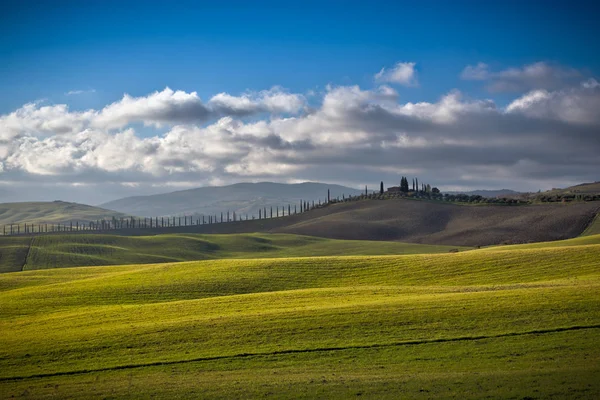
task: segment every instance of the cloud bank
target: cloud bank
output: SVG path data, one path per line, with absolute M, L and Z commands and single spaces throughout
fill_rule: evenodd
M 166 89 L 138 97 L 127 96 L 98 110 L 71 111 L 66 104 L 49 105 L 31 103 L 0 117 L 0 186 L 22 193 L 38 193 L 34 188 L 48 188 L 51 198 L 77 189 L 78 200 L 96 204 L 119 196 L 212 184 L 267 180 L 293 182 L 309 180 L 334 182 L 361 187 L 383 180 L 395 185 L 402 175 L 411 175 L 446 189 L 505 187 L 529 190 L 598 179 L 600 155 L 600 84 L 593 78 L 572 86 L 550 89 L 540 85 L 518 96 L 505 107 L 500 107 L 492 100 L 470 98 L 456 90 L 443 94 L 434 102 L 403 102 L 397 91 L 390 87 L 329 86 L 317 103 L 308 105 L 306 96 L 275 87 L 268 90 L 237 95 L 218 93 L 204 103 L 196 93 Z M 392 83 L 415 82 L 414 63 L 399 63 L 393 69 L 380 71 L 378 81 Z M 487 66 L 476 65 L 462 72 L 465 79 L 491 80 Z M 156 133 L 150 135 L 137 132 L 133 124 L 143 124 Z M 413 74 L 396 73 L 400 64 L 409 66 Z M 526 74 L 529 67 L 525 66 L 513 75 Z

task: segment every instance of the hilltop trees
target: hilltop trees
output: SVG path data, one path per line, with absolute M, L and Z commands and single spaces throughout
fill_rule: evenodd
M 400 191 L 406 193 L 408 193 L 409 189 L 409 186 L 408 181 L 406 177 L 402 177 L 401 179 L 400 186 Z

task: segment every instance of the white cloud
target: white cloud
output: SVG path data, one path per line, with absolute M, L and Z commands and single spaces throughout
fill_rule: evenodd
M 493 92 L 514 92 L 525 91 L 535 89 L 557 89 L 567 85 L 571 85 L 583 75 L 580 72 L 572 68 L 568 68 L 545 62 L 538 62 L 526 65 L 522 67 L 513 67 L 495 72 L 490 71 L 488 65 L 481 62 L 474 66 L 468 65 L 462 72 L 460 77 L 464 80 L 489 81 L 488 89 Z
M 550 92 L 545 90 L 538 90 L 532 91 L 515 100 L 508 105 L 506 109 L 507 113 L 519 113 L 528 117 L 562 121 L 577 124 L 587 124 L 591 125 L 600 124 L 600 86 L 594 79 L 585 82 L 579 87 Z
M 480 62 L 474 66 L 469 65 L 463 70 L 461 74 L 461 78 L 465 80 L 485 80 L 489 78 L 489 74 L 488 65 L 484 63 Z
M 416 63 L 412 62 L 398 62 L 391 69 L 382 68 L 375 76 L 375 80 L 378 82 L 387 82 L 400 84 L 406 86 L 418 86 L 418 83 L 415 69 Z
M 94 111 L 76 112 L 70 112 L 66 104 L 44 106 L 39 103 L 30 103 L 24 105 L 19 109 L 7 115 L 0 116 L 0 140 L 8 140 L 26 134 L 61 134 L 77 132 L 83 129 L 94 115 Z
M 78 95 L 90 93 L 94 93 L 97 91 L 94 89 L 89 89 L 87 90 L 72 90 L 65 93 L 66 96 Z
M 127 94 L 119 101 L 111 104 L 102 109 L 93 121 L 93 126 L 107 128 L 117 128 L 125 126 L 133 122 L 142 122 L 147 125 L 160 126 L 164 124 L 197 122 L 206 120 L 210 113 L 208 109 L 202 102 L 196 92 L 187 93 L 183 91 L 174 91 L 167 87 L 161 92 L 155 92 L 147 96 L 133 97 Z
M 356 86 L 328 86 L 320 104 L 305 113 L 306 99 L 278 88 L 235 96 L 221 92 L 204 104 L 195 92 L 166 90 L 139 97 L 128 96 L 99 110 L 73 112 L 65 105 L 26 104 L 15 112 L 0 116 L 0 180 L 15 185 L 65 184 L 78 183 L 107 188 L 116 185 L 122 190 L 148 190 L 165 185 L 227 183 L 243 180 L 321 180 L 366 183 L 396 177 L 395 171 L 413 171 L 433 183 L 460 186 L 476 185 L 480 182 L 536 182 L 555 180 L 587 180 L 600 163 L 600 141 L 597 133 L 600 129 L 600 86 L 594 79 L 559 90 L 534 90 L 515 99 L 504 110 L 488 99 L 471 99 L 454 90 L 431 102 L 401 102 L 395 89 L 384 85 L 368 90 Z M 130 125 L 136 122 L 165 125 L 165 134 L 152 136 L 140 135 Z
M 226 93 L 220 93 L 212 97 L 209 102 L 209 106 L 216 112 L 225 115 L 246 115 L 263 112 L 278 114 L 291 114 L 298 113 L 305 105 L 305 100 L 302 95 L 286 93 L 281 87 L 274 87 L 274 88 L 256 93 L 249 93 L 239 96 L 233 96 Z

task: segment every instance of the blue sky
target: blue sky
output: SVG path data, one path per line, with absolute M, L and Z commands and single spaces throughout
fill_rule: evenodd
M 534 172 L 511 187 L 521 190 L 547 188 L 593 178 L 592 168 L 599 161 L 590 154 L 582 165 L 567 165 L 561 173 L 545 171 L 544 163 L 568 145 L 597 149 L 598 137 L 587 133 L 573 143 L 573 133 L 582 127 L 565 126 L 564 137 L 552 130 L 544 140 L 537 135 L 549 125 L 540 120 L 558 118 L 565 124 L 596 123 L 584 110 L 564 108 L 568 104 L 594 104 L 597 79 L 600 75 L 599 2 L 555 1 L 377 1 L 227 2 L 224 6 L 214 2 L 6 1 L 0 17 L 0 129 L 10 130 L 9 142 L 20 141 L 19 147 L 0 145 L 0 186 L 10 192 L 24 182 L 49 182 L 54 185 L 106 185 L 114 195 L 163 191 L 172 186 L 187 187 L 247 180 L 329 180 L 360 187 L 365 180 L 379 181 L 382 174 L 392 180 L 403 171 L 435 179 L 440 173 L 415 163 L 382 166 L 365 157 L 360 174 L 345 165 L 357 146 L 385 157 L 402 159 L 402 148 L 396 156 L 384 153 L 392 146 L 426 147 L 433 151 L 475 151 L 504 154 L 494 164 L 460 165 L 449 159 L 458 177 L 452 180 L 444 178 L 448 189 L 508 186 L 525 166 Z M 235 157 L 203 160 L 203 154 L 194 154 L 195 164 L 181 158 L 182 144 L 174 149 L 162 147 L 182 137 L 181 128 L 203 145 L 221 118 L 234 119 L 226 130 L 231 136 L 248 138 L 247 129 L 256 132 L 261 121 L 268 126 L 256 137 L 278 137 L 280 148 L 253 139 L 240 145 Z M 342 137 L 349 137 L 345 155 L 335 154 L 340 160 L 328 175 L 314 172 L 322 156 L 305 149 L 330 145 L 339 150 Z M 133 150 L 142 148 L 137 165 L 124 162 L 114 152 L 101 154 L 96 143 L 120 140 L 126 135 Z M 543 154 L 521 154 L 499 142 L 522 131 L 525 143 L 556 143 Z M 334 135 L 331 121 L 324 117 L 340 114 L 328 107 L 348 109 L 359 97 L 362 103 L 345 119 L 365 128 L 355 133 L 340 125 Z M 458 125 L 473 128 L 485 113 L 491 123 L 506 123 L 506 131 L 472 132 L 472 137 L 457 137 Z M 390 74 L 404 64 L 411 74 L 408 81 L 375 76 L 383 69 Z M 275 172 L 253 170 L 252 165 L 268 153 Z M 397 118 L 384 127 L 385 115 L 380 119 L 367 115 L 375 106 Z M 62 151 L 69 160 L 57 166 L 44 158 Z M 298 124 L 279 132 L 282 118 L 293 118 Z M 84 111 L 99 114 L 110 105 L 115 105 L 102 116 L 103 126 Z M 474 108 L 484 110 L 490 104 L 499 111 L 494 117 L 481 110 L 475 119 Z M 285 108 L 271 106 L 281 93 L 287 95 Z M 523 125 L 505 115 L 519 109 Z M 485 174 L 486 169 L 506 168 L 502 174 Z M 426 118 L 436 126 L 414 128 Z M 82 141 L 92 130 L 103 137 Z M 124 93 L 141 101 L 126 105 Z M 219 92 L 235 97 L 216 102 Z M 397 121 L 399 115 L 416 119 L 410 123 Z M 253 103 L 240 112 L 240 100 Z M 236 157 L 245 159 L 243 166 L 231 162 Z M 149 107 L 156 99 L 164 108 Z M 421 102 L 427 105 L 416 109 L 410 105 Z M 310 128 L 311 133 L 290 133 Z M 162 92 L 161 101 L 151 95 Z M 438 136 L 425 138 L 434 130 Z
M 39 2 L 17 1 L 9 4 L 3 13 L 0 35 L 2 62 L 0 82 L 4 95 L 0 100 L 0 112 L 6 112 L 34 99 L 44 98 L 59 102 L 66 91 L 96 89 L 94 94 L 77 99 L 73 107 L 98 106 L 117 99 L 124 93 L 140 95 L 166 87 L 197 91 L 202 99 L 222 91 L 234 93 L 280 85 L 294 92 L 323 87 L 328 83 L 370 85 L 373 72 L 400 60 L 415 60 L 423 80 L 419 88 L 402 93 L 407 99 L 433 101 L 443 92 L 458 87 L 480 96 L 479 86 L 466 84 L 457 77 L 465 65 L 482 61 L 499 67 L 518 66 L 538 61 L 551 61 L 596 73 L 600 70 L 598 3 L 557 2 L 485 1 L 295 2 L 227 2 L 224 8 L 212 2 L 146 2 L 75 1 Z

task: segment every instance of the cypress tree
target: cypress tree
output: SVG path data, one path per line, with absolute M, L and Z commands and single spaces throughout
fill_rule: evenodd
M 380 194 L 383 194 L 384 192 L 384 186 L 383 181 L 381 181 L 380 186 Z

